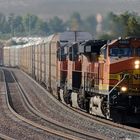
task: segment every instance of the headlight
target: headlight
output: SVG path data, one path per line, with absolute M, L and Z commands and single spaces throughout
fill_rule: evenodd
M 135 69 L 139 69 L 140 67 L 139 65 L 135 65 Z
M 127 87 L 123 86 L 122 88 L 121 86 L 121 91 L 124 92 L 128 91 L 127 90 Z
M 140 65 L 140 61 L 138 60 L 137 59 L 134 63 L 136 64 L 134 65 Z
M 140 61 L 138 60 L 137 59 L 134 63 L 135 65 L 135 69 L 139 69 L 140 67 Z

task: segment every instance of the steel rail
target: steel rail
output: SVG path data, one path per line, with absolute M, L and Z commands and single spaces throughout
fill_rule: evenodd
M 1 133 L 0 134 L 0 139 L 5 140 L 16 140 L 8 136 Z
M 26 104 L 31 111 L 33 113 L 42 119 L 54 125 L 56 125 L 56 126 L 72 132 L 79 134 L 83 136 L 95 139 L 102 140 L 109 140 L 109 138 L 107 137 L 96 134 L 95 134 L 88 132 L 83 131 L 69 126 L 66 126 L 59 122 L 47 117 L 43 114 L 35 107 L 34 106 L 31 102 L 28 96 L 27 95 L 26 91 L 25 91 L 23 86 L 17 81 L 13 74 L 12 75 L 14 79 L 17 83 L 18 89 L 19 89 L 22 96 Z M 82 139 L 81 137 L 80 139 Z
M 14 139 L 4 134 L 0 133 L 0 139 L 5 140 L 14 140 Z M 5 92 L 5 91 L 2 87 L 2 91 L 1 89 L 0 92 L 3 92 L 1 93 L 0 94 L 4 94 Z M 3 73 L 1 74 L 3 78 L 4 79 L 3 71 L 0 69 L 0 73 Z M 0 76 L 0 81 L 2 81 L 1 78 Z
M 32 126 L 44 131 L 45 131 L 57 136 L 71 140 L 83 140 L 83 139 L 76 137 L 72 135 L 66 134 L 61 132 L 61 133 L 58 131 L 45 127 L 34 122 L 28 119 L 27 119 L 15 112 L 13 108 L 11 107 L 9 102 L 7 88 L 5 78 L 4 79 L 6 92 L 5 90 L 6 94 L 5 93 L 6 99 L 7 105 L 12 114 L 16 116 L 14 117 L 16 117 L 20 120 L 30 125 L 32 125 Z
M 124 131 L 132 133 L 140 136 L 140 129 L 136 128 L 121 124 L 116 123 L 109 120 L 107 120 L 103 118 L 97 117 L 99 116 L 94 116 L 84 112 L 84 111 L 76 109 L 65 104 L 59 101 L 50 94 L 48 94 L 48 92 L 38 83 L 27 74 L 25 73 L 26 72 L 20 71 L 24 74 L 32 81 L 41 88 L 42 88 L 42 89 L 47 95 L 48 96 L 54 101 L 58 103 L 59 105 L 64 106 L 68 109 L 72 109 L 70 110 L 73 111 L 77 113 L 83 117 L 87 117 L 85 118 L 93 121 L 96 121 L 98 124 L 107 125 L 110 127 L 115 127 L 115 129 L 120 129 L 118 130 L 122 129 Z

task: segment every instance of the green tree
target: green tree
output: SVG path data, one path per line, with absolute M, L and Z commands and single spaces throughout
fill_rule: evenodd
M 137 21 L 135 17 L 129 17 L 127 24 L 127 28 L 126 35 L 131 36 L 140 36 L 140 22 Z
M 40 19 L 39 18 L 36 24 L 36 27 L 34 31 L 34 34 L 39 35 L 44 35 L 42 36 L 47 35 L 48 35 L 50 31 L 49 28 L 48 23 L 43 21 Z
M 6 32 L 6 27 L 7 23 L 5 15 L 2 13 L 0 13 L 0 32 L 1 34 Z
M 65 25 L 63 21 L 64 20 L 62 20 L 56 16 L 54 18 L 50 19 L 49 23 L 50 33 L 59 32 L 63 32 L 65 29 Z
M 9 17 L 8 15 L 8 31 L 10 32 L 11 36 L 14 36 L 15 30 L 14 22 L 15 16 L 13 13 L 10 13 Z
M 139 36 L 140 34 L 140 23 L 139 16 L 135 13 L 131 12 L 133 13 L 126 12 L 121 14 L 122 15 L 117 15 L 111 12 L 112 13 L 109 13 L 107 18 L 106 19 L 104 23 L 105 23 L 104 26 L 108 27 L 106 28 L 106 32 L 108 32 L 110 36 L 111 35 L 116 38 L 116 37 L 123 36 L 121 37 L 132 36 Z
M 97 23 L 96 19 L 94 15 L 92 15 L 88 17 L 84 20 L 84 27 L 83 27 L 85 31 L 87 31 L 93 34 L 96 34 L 96 29 Z
M 34 33 L 36 29 L 36 27 L 38 24 L 38 22 L 39 18 L 35 15 L 28 14 L 24 16 L 23 17 L 23 24 L 26 35 L 30 35 L 29 36 L 33 34 L 31 33 Z
M 69 21 L 68 22 L 68 26 L 69 26 L 71 30 L 75 31 L 78 30 L 82 30 L 83 24 L 83 22 L 79 13 L 78 12 L 74 12 L 71 16 Z
M 14 23 L 15 35 L 20 35 L 24 30 L 23 21 L 21 16 L 16 16 L 14 20 Z

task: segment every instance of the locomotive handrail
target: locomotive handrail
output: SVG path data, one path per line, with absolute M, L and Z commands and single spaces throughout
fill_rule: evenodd
M 108 95 L 110 95 L 111 92 L 123 81 L 126 77 L 127 76 L 130 74 L 124 74 L 123 78 L 110 90 Z
M 110 104 L 109 106 L 110 96 L 111 92 L 123 81 L 126 77 L 127 76 L 130 74 L 124 74 L 123 78 L 110 90 L 108 94 L 108 98 L 107 96 L 108 100 L 108 103 L 107 106 L 109 110 Z M 107 117 L 108 117 L 108 116 L 107 115 Z

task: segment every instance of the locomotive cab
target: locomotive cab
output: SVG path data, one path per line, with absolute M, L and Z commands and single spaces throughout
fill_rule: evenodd
M 78 102 L 79 104 L 83 104 L 82 109 L 84 109 L 92 114 L 102 116 L 104 116 L 102 112 L 101 105 L 103 98 L 102 96 L 98 96 L 97 94 L 99 93 L 99 88 L 100 76 L 99 67 L 102 67 L 102 65 L 100 65 L 98 61 L 101 47 L 108 42 L 104 40 L 89 40 L 89 41 L 82 43 L 79 47 L 79 52 L 80 56 L 82 59 L 82 76 L 81 91 L 78 92 L 79 96 Z
M 107 48 L 108 50 L 108 54 L 105 65 L 107 66 L 108 64 L 108 83 L 109 87 L 108 96 L 108 104 L 110 112 L 110 118 L 117 117 L 113 114 L 117 114 L 121 119 L 121 121 L 124 117 L 126 122 L 130 122 L 129 117 L 134 117 L 134 121 L 138 120 L 139 121 L 137 116 L 140 115 L 140 102 L 139 104 L 140 96 L 140 58 L 139 51 L 140 47 L 139 42 L 140 44 L 140 39 L 136 38 L 128 38 L 124 39 L 120 39 L 116 40 L 112 43 L 108 44 Z

